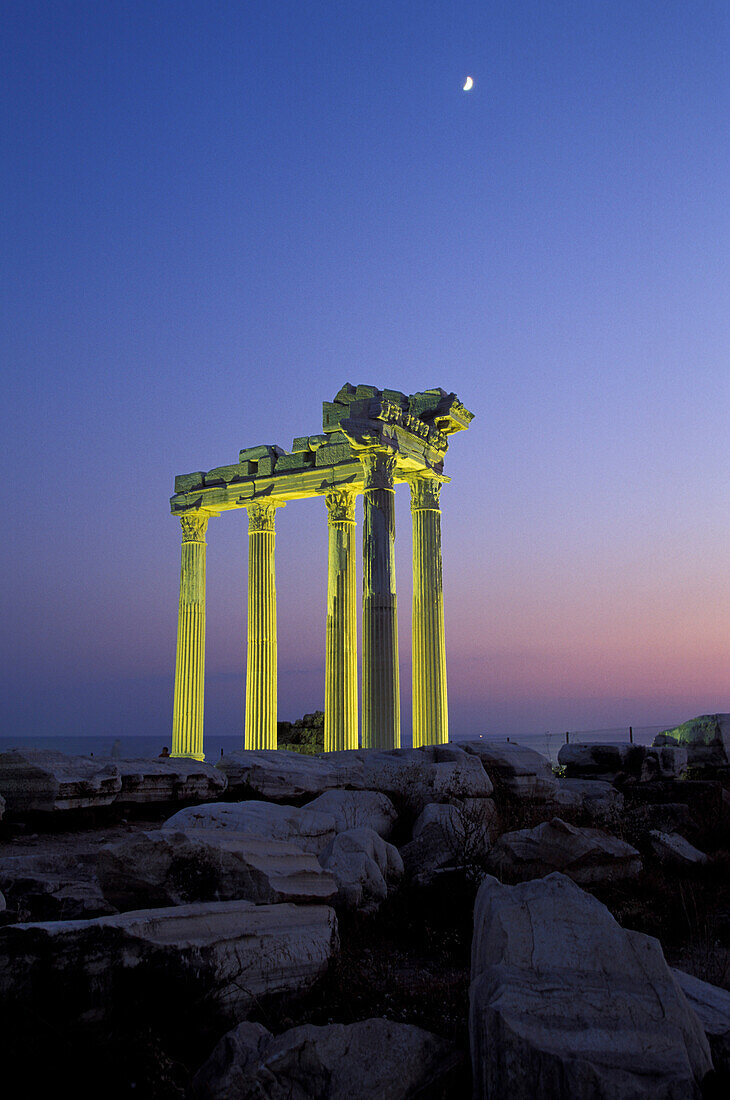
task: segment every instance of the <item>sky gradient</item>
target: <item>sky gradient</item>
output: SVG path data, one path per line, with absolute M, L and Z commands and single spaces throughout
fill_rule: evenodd
M 321 407 L 347 380 L 411 392 L 437 385 L 454 391 L 476 415 L 470 430 L 453 438 L 445 467 L 454 482 L 441 493 L 451 726 L 454 736 L 665 723 L 730 707 L 727 652 L 730 627 L 728 468 L 730 305 L 730 10 L 724 1 L 428 2 L 60 2 L 9 1 L 4 10 L 2 51 L 2 434 L 6 477 L 0 690 L 3 734 L 157 734 L 170 741 L 181 532 L 168 507 L 175 474 L 235 462 L 240 448 L 266 442 L 290 448 L 293 437 L 321 430 Z M 327 530 L 323 501 L 289 504 L 277 519 L 280 718 L 291 719 L 323 703 Z M 220 735 L 243 730 L 247 522 L 242 512 L 211 521 L 208 532 L 207 728 Z M 397 492 L 397 545 L 404 735 L 410 732 L 410 515 L 405 487 Z

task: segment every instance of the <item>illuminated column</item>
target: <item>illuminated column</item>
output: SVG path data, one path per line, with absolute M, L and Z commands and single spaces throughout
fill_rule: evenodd
M 173 717 L 172 757 L 187 757 L 202 761 L 204 757 L 203 746 L 206 588 L 206 546 L 205 535 L 209 516 L 198 513 L 180 516 L 182 540 L 180 591 Z
M 349 488 L 338 488 L 326 493 L 325 500 L 328 512 L 329 547 L 328 560 L 328 573 L 324 751 L 358 749 L 357 631 L 355 551 L 355 514 L 356 492 Z
M 249 527 L 247 653 L 245 749 L 277 749 L 277 641 L 275 567 L 275 510 L 285 502 L 268 499 L 247 504 Z
M 363 655 L 362 664 L 363 698 L 362 739 L 364 748 L 392 749 L 400 746 L 400 714 L 397 616 L 394 543 L 395 539 L 394 490 L 393 475 L 396 457 L 388 452 L 373 450 L 362 453 L 360 457 L 364 472 L 363 595 Z
M 448 714 L 441 546 L 441 530 L 439 500 L 441 485 L 437 480 L 424 476 L 416 476 L 410 480 L 413 529 L 412 686 L 413 716 L 413 745 L 441 744 L 448 742 Z

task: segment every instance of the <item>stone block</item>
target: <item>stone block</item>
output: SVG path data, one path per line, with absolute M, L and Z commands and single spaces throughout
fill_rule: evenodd
M 45 812 L 106 806 L 115 800 L 121 789 L 121 778 L 116 764 L 44 749 L 24 749 L 0 753 L 0 793 L 5 800 L 7 813 Z
M 592 779 L 576 779 L 560 778 L 558 782 L 558 803 L 564 795 L 569 796 L 563 804 L 570 805 L 569 799 L 576 799 L 576 808 L 584 812 L 592 819 L 609 818 L 621 812 L 624 805 L 624 796 L 609 782 Z
M 344 768 L 337 762 L 329 757 L 317 757 L 295 752 L 276 750 L 241 750 L 224 755 L 215 766 L 227 777 L 229 793 L 249 794 L 254 793 L 260 797 L 274 801 L 285 802 L 316 796 L 327 790 L 343 786 L 364 786 L 361 781 L 356 783 L 351 781 L 362 776 L 363 766 L 359 761 L 347 760 Z
M 701 1025 L 665 961 L 657 939 L 621 928 L 604 906 L 563 875 L 558 873 L 510 887 L 488 877 L 480 887 L 475 906 L 470 995 L 470 1034 L 475 1097 L 503 1097 L 512 1100 L 534 1100 L 535 1096 L 591 1100 L 698 1100 L 711 1067 L 710 1049 Z
M 187 832 L 192 829 L 229 830 L 251 836 L 290 841 L 303 851 L 319 854 L 336 836 L 336 822 L 333 816 L 307 809 L 252 800 L 238 803 L 217 803 L 185 808 L 165 822 L 162 829 Z
M 226 485 L 241 479 L 247 476 L 250 467 L 249 463 L 240 463 L 216 468 L 206 473 L 205 478 L 205 486 Z
M 205 473 L 201 471 L 175 476 L 175 493 L 178 494 L 186 493 L 196 489 L 202 488 L 204 484 Z
M 708 862 L 708 856 L 696 848 L 678 833 L 670 833 L 654 830 L 649 833 L 649 840 L 652 853 L 662 862 L 681 867 L 702 865 Z
M 314 463 L 314 452 L 308 450 L 279 456 L 276 461 L 275 470 L 277 474 L 289 471 L 293 471 L 302 470 L 311 467 Z
M 179 1012 L 181 999 L 186 1004 L 206 1003 L 206 1011 L 218 1012 L 231 1021 L 242 1020 L 267 997 L 302 994 L 321 978 L 338 946 L 335 910 L 325 905 L 254 905 L 247 901 L 227 901 L 145 910 L 86 920 L 12 925 L 0 930 L 0 996 L 21 1017 L 42 1011 L 49 1018 L 86 1024 L 113 1020 L 114 1013 L 145 1012 L 153 1019 L 161 1013 Z
M 258 461 L 264 458 L 269 457 L 277 458 L 275 457 L 286 453 L 283 448 L 277 445 L 260 445 L 255 447 L 243 449 L 239 452 L 239 462 L 250 461 Z
M 672 972 L 693 1011 L 696 1013 L 708 1039 L 715 1069 L 725 1085 L 730 1084 L 730 992 L 674 968 Z
M 212 765 L 190 759 L 176 758 L 150 760 L 142 759 L 114 759 L 121 778 L 121 788 L 117 801 L 121 803 L 147 804 L 209 801 L 219 796 L 225 791 L 227 783 L 225 774 Z
M 397 849 L 385 841 L 372 828 L 360 827 L 340 832 L 319 856 L 321 865 L 334 875 L 338 888 L 334 905 L 373 913 L 387 896 L 389 885 L 400 880 L 403 874 L 403 862 Z
M 352 451 L 348 442 L 347 444 L 325 445 L 317 449 L 316 453 L 315 464 L 317 467 L 335 465 L 352 460 Z
M 572 743 L 561 746 L 558 755 L 558 763 L 565 768 L 567 778 L 582 778 L 589 779 L 593 777 L 611 781 L 615 778 L 639 778 L 646 752 L 646 747 L 627 743 Z
M 499 792 L 512 799 L 530 801 L 538 804 L 554 801 L 558 790 L 558 785 L 549 760 L 533 750 L 509 741 L 502 742 L 481 739 L 461 743 L 461 747 L 468 753 L 478 756 L 486 772 Z
M 259 1097 L 269 1100 L 300 1100 L 317 1097 L 323 1100 L 410 1100 L 417 1097 L 455 1096 L 449 1081 L 462 1060 L 460 1054 L 451 1043 L 413 1025 L 375 1018 L 349 1024 L 303 1025 L 284 1032 L 276 1038 L 261 1025 L 245 1022 L 223 1037 L 193 1081 L 193 1097 L 197 1100 L 230 1100 Z
M 105 899 L 96 878 L 94 857 L 83 858 L 75 854 L 53 852 L 48 854 L 26 853 L 0 857 L 0 887 L 4 892 L 9 906 L 18 916 L 21 921 L 70 920 L 107 915 L 116 911 L 114 906 Z
M 512 881 L 521 881 L 557 871 L 564 873 L 576 882 L 584 885 L 602 882 L 618 881 L 638 874 L 642 866 L 639 852 L 635 848 L 600 830 L 576 827 L 556 818 L 534 828 L 505 833 L 496 841 L 489 854 L 489 863 L 493 871 Z
M 726 766 L 730 761 L 730 714 L 719 713 L 696 717 L 658 735 L 654 740 L 654 746 L 677 744 L 687 747 L 689 764 L 696 766 Z
M 385 839 L 389 837 L 397 821 L 397 813 L 391 800 L 384 794 L 376 791 L 331 789 L 325 792 L 312 801 L 306 804 L 306 809 L 334 816 L 338 832 L 365 826 L 372 829 Z
M 137 834 L 100 850 L 97 861 L 97 876 L 105 897 L 119 909 L 134 909 L 209 901 L 246 900 L 260 905 L 284 902 L 319 903 L 331 901 L 337 889 L 333 876 L 321 867 L 315 855 L 304 851 L 294 843 L 230 830 L 194 828 L 186 832 L 164 829 Z

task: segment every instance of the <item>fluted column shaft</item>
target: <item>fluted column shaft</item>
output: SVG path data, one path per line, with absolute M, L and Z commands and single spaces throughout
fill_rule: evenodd
M 412 686 L 413 718 L 413 746 L 418 747 L 429 744 L 439 744 L 448 742 L 448 712 L 441 546 L 441 515 L 439 506 L 440 482 L 426 477 L 415 477 L 410 481 L 413 530 Z
M 325 719 L 324 742 L 325 752 L 358 748 L 357 631 L 356 581 L 355 558 L 355 514 L 356 492 L 350 488 L 338 488 L 326 494 L 329 539 L 325 695 Z
M 182 532 L 181 570 L 172 738 L 172 756 L 203 760 L 204 688 L 206 598 L 206 546 L 205 535 L 209 517 L 199 514 L 180 516 Z
M 275 565 L 275 516 L 277 507 L 283 506 L 283 502 L 267 500 L 248 504 L 249 528 L 248 597 L 247 606 L 247 665 L 246 686 L 245 749 L 277 749 L 277 639 Z
M 363 747 L 390 749 L 400 747 L 400 715 L 397 610 L 395 579 L 395 507 L 393 474 L 395 467 L 395 456 L 386 451 L 365 451 L 360 457 L 364 472 L 363 581 L 363 645 L 362 678 L 363 701 L 362 734 Z

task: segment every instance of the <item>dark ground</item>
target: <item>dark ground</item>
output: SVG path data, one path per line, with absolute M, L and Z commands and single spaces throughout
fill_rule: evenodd
M 340 919 L 341 954 L 320 986 L 296 1002 L 262 1004 L 252 1016 L 275 1033 L 298 1024 L 348 1023 L 377 1015 L 417 1025 L 453 1041 L 465 1055 L 462 1070 L 445 1091 L 430 1095 L 429 1100 L 469 1097 L 471 1092 L 468 1051 L 468 994 L 473 902 L 477 885 L 459 873 L 430 888 L 406 885 L 390 896 L 375 916 L 345 915 Z M 0 1060 L 5 1095 L 32 1098 L 68 1088 L 77 1100 L 90 1097 L 178 1100 L 186 1096 L 189 1082 L 229 1023 L 211 1017 L 204 1004 L 191 1004 L 179 990 L 166 1017 L 146 1013 L 144 992 L 137 983 L 127 1003 L 115 1006 L 113 1027 L 103 1030 L 66 1029 L 63 1020 L 45 1019 L 41 1005 L 33 1020 L 6 1020 Z M 711 857 L 710 865 L 682 871 L 668 869 L 647 857 L 643 873 L 635 880 L 590 888 L 622 925 L 658 937 L 670 963 L 724 988 L 730 988 L 730 839 L 725 830 L 709 827 L 698 837 Z M 91 830 L 88 821 L 67 821 L 68 828 L 0 838 L 0 855 L 36 851 L 89 849 L 137 830 L 153 827 L 168 815 L 161 813 L 154 819 L 97 821 Z M 639 835 L 631 839 L 641 847 L 646 839 Z

